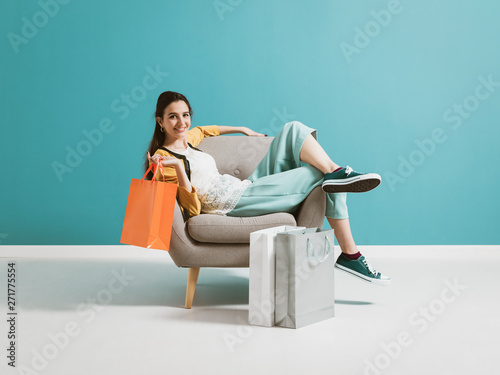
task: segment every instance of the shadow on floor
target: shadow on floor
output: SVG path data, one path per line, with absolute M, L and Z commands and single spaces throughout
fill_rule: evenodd
M 134 259 L 119 261 L 115 259 L 52 259 L 18 259 L 17 263 L 18 267 L 17 279 L 18 287 L 17 299 L 19 307 L 23 309 L 61 310 L 76 309 L 83 304 L 163 306 L 184 307 L 188 269 L 179 268 L 168 261 L 145 261 Z M 195 306 L 205 306 L 223 304 L 248 304 L 248 278 L 236 275 L 233 269 L 216 268 L 201 270 L 194 302 Z
M 221 323 L 248 324 L 248 271 L 223 268 L 201 268 L 192 309 L 184 310 L 184 304 L 188 269 L 178 268 L 166 258 L 165 261 L 156 259 L 146 261 L 139 259 L 118 260 L 114 259 L 17 259 L 18 269 L 17 279 L 18 285 L 17 301 L 20 309 L 37 310 L 76 310 L 88 304 L 127 306 L 165 306 L 179 308 L 178 319 Z M 355 305 L 370 305 L 372 302 L 336 300 L 336 304 Z M 241 308 L 230 307 L 240 305 Z
M 353 301 L 339 300 L 335 300 L 336 305 L 337 304 L 352 305 L 371 305 L 372 303 L 373 302 L 357 301 Z

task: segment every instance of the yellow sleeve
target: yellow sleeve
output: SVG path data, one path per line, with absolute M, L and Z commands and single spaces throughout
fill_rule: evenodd
M 192 185 L 192 191 L 190 192 L 179 184 L 176 172 L 174 167 L 163 167 L 163 175 L 160 169 L 158 169 L 155 179 L 159 181 L 164 181 L 170 183 L 174 183 L 178 185 L 177 194 L 177 199 L 181 207 L 188 212 L 191 217 L 201 214 L 201 203 L 197 195 L 196 189 Z M 154 153 L 164 156 L 171 156 L 169 153 L 163 150 L 159 149 Z
M 201 213 L 201 203 L 197 195 L 196 189 L 193 186 L 191 192 L 188 192 L 184 187 L 178 186 L 177 194 L 177 198 L 181 206 L 188 212 L 190 217 L 196 216 Z
M 211 125 L 209 126 L 199 126 L 192 129 L 188 131 L 187 138 L 188 143 L 195 147 L 200 144 L 203 138 L 213 136 L 220 136 L 219 127 L 216 125 Z

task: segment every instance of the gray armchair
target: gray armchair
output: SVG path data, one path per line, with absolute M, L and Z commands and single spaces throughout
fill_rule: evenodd
M 325 194 L 320 187 L 316 187 L 302 204 L 294 215 L 287 213 L 276 213 L 253 217 L 237 217 L 203 214 L 191 218 L 184 222 L 181 210 L 176 202 L 169 254 L 177 266 L 189 268 L 185 304 L 186 309 L 191 308 L 199 272 L 201 267 L 249 267 L 249 247 L 250 233 L 254 231 L 281 225 L 288 225 L 321 228 L 323 224 L 326 201 Z M 253 171 L 266 153 L 273 138 L 267 137 L 229 136 L 219 136 L 204 139 L 198 148 L 214 157 L 220 174 L 228 173 L 241 179 L 247 178 Z

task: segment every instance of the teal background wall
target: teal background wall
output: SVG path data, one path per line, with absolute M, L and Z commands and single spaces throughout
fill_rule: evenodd
M 337 163 L 352 166 L 355 170 L 380 172 L 384 183 L 371 193 L 348 196 L 351 222 L 356 241 L 361 245 L 474 244 L 500 244 L 499 218 L 500 54 L 500 3 L 494 0 L 468 1 L 445 0 L 337 1 L 246 0 L 130 1 L 31 1 L 3 0 L 0 6 L 1 49 L 0 244 L 118 244 L 130 180 L 141 176 L 142 157 L 152 134 L 156 97 L 165 90 L 182 91 L 194 107 L 193 125 L 242 125 L 273 135 L 285 121 L 297 120 L 317 129 L 321 143 Z

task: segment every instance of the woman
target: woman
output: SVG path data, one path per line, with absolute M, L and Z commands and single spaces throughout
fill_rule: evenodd
M 185 214 L 192 216 L 205 213 L 234 216 L 255 216 L 276 212 L 288 212 L 293 213 L 314 188 L 321 185 L 327 196 L 325 215 L 334 232 L 342 251 L 334 267 L 376 285 L 390 285 L 390 278 L 374 270 L 357 249 L 351 233 L 346 206 L 346 193 L 368 191 L 378 186 L 381 180 L 377 173 L 361 174 L 348 167 L 343 168 L 333 162 L 315 139 L 316 130 L 295 121 L 286 124 L 270 145 L 269 151 L 251 175 L 243 181 L 233 176 L 219 174 L 214 160 L 211 156 L 195 148 L 205 137 L 234 133 L 242 133 L 248 136 L 266 136 L 245 127 L 217 126 L 200 126 L 190 130 L 192 111 L 189 101 L 181 94 L 168 91 L 160 95 L 157 102 L 155 131 L 147 155 L 144 167 L 148 169 L 150 164 L 162 163 L 164 172 L 158 171 L 157 179 L 178 184 L 177 199 Z

